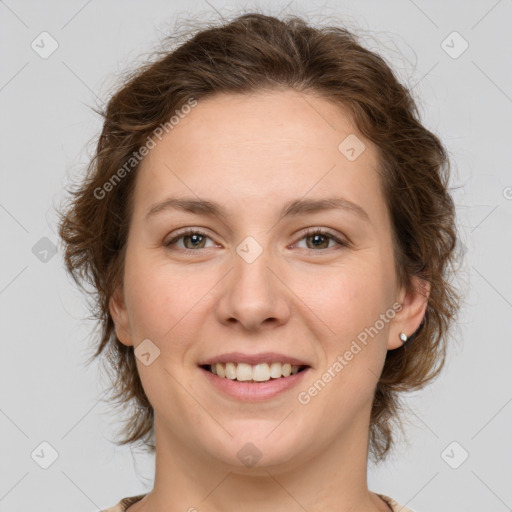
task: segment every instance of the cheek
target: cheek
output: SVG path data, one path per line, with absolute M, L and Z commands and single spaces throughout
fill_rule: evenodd
M 368 266 L 358 268 L 352 266 L 321 279 L 317 276 L 314 288 L 303 286 L 301 293 L 305 296 L 304 301 L 317 314 L 318 337 L 323 355 L 322 364 L 317 373 L 303 389 L 312 399 L 319 411 L 339 411 L 338 420 L 334 422 L 332 428 L 340 428 L 340 424 L 357 415 L 364 405 L 372 401 L 376 385 L 383 366 L 387 348 L 386 340 L 392 313 L 388 290 L 389 285 L 388 278 L 375 267 L 372 272 Z M 387 321 L 382 320 L 383 314 Z
M 293 289 L 302 302 L 316 314 L 316 323 L 324 324 L 324 330 L 333 336 L 326 336 L 335 340 L 337 344 L 357 336 L 364 329 L 373 325 L 386 310 L 390 307 L 389 278 L 380 266 L 369 264 L 368 261 L 363 262 L 361 257 L 360 264 L 351 264 L 347 260 L 347 264 L 328 271 L 321 269 L 315 272 L 304 273 L 305 277 L 294 283 Z
M 161 256 L 157 259 L 149 253 L 141 251 L 137 254 L 134 250 L 126 259 L 125 286 L 125 292 L 130 322 L 132 329 L 141 340 L 145 338 L 154 339 L 159 345 L 174 339 L 173 344 L 179 344 L 183 336 L 177 337 L 177 333 L 192 332 L 196 323 L 193 314 L 201 309 L 200 303 L 214 286 L 217 280 L 211 272 L 199 271 L 192 264 L 189 269 L 178 268 L 162 260 Z
M 320 371 L 320 383 L 315 380 L 308 384 L 319 389 L 327 388 L 321 399 L 316 401 L 317 407 L 328 409 L 344 410 L 349 416 L 356 414 L 362 404 L 372 400 L 374 389 L 383 366 L 387 348 L 387 336 L 391 314 L 386 318 L 388 322 L 381 320 L 381 315 L 386 314 L 391 306 L 389 302 L 389 276 L 386 276 L 380 263 L 370 264 L 368 258 L 363 265 L 361 257 L 358 264 L 349 265 L 323 276 L 319 275 L 300 289 L 305 302 L 317 315 L 316 323 L 319 327 L 317 334 L 323 354 Z

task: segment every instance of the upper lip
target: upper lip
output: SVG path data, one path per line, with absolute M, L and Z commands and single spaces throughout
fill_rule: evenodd
M 256 354 L 246 354 L 239 352 L 229 352 L 231 353 L 226 353 L 206 359 L 198 363 L 199 366 L 230 362 L 239 363 L 244 363 L 252 365 L 263 363 L 268 363 L 279 362 L 283 364 L 288 363 L 299 366 L 310 366 L 307 362 L 284 354 L 272 352 L 267 352 Z

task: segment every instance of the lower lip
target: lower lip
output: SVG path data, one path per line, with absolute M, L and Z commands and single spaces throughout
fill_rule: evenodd
M 288 377 L 283 377 L 263 382 L 241 382 L 218 376 L 205 369 L 200 367 L 199 369 L 204 373 L 206 377 L 218 390 L 231 397 L 245 401 L 260 401 L 273 398 L 290 389 L 297 385 L 303 378 L 310 368 L 304 370 Z

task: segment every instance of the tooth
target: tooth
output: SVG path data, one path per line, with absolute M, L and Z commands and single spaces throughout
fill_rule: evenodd
M 218 363 L 215 365 L 216 369 L 216 374 L 220 377 L 225 377 L 225 371 L 221 363 Z
M 297 374 L 301 366 L 288 363 L 283 364 L 276 362 L 270 364 L 266 363 L 261 363 L 254 366 L 246 363 L 237 363 L 229 362 L 225 364 L 217 363 L 209 366 L 212 373 L 217 375 L 222 378 L 227 378 L 231 380 L 264 382 L 270 380 L 270 378 L 276 379 L 282 377 L 286 377 Z
M 228 379 L 233 380 L 237 378 L 237 374 L 236 367 L 234 363 L 230 362 L 226 363 L 225 371 L 225 375 Z
M 270 378 L 270 372 L 269 367 L 267 363 L 261 363 L 263 364 L 258 364 L 253 367 L 252 368 L 252 379 L 259 382 L 268 381 Z
M 248 381 L 252 379 L 252 369 L 251 365 L 244 363 L 240 363 L 237 365 L 236 372 L 236 377 L 238 381 Z
M 290 363 L 286 363 L 282 365 L 282 375 L 283 377 L 287 377 L 290 376 L 291 372 L 291 367 Z
M 281 363 L 272 363 L 270 366 L 270 376 L 273 378 L 280 378 L 281 376 Z

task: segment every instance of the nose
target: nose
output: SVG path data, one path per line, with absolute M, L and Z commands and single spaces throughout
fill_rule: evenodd
M 249 262 L 235 252 L 233 259 L 233 269 L 223 281 L 223 286 L 220 299 L 217 303 L 216 313 L 220 322 L 226 325 L 237 324 L 247 330 L 254 330 L 272 328 L 285 324 L 289 320 L 291 308 L 290 304 L 292 292 L 286 284 L 286 280 L 279 270 L 279 265 L 267 255 L 269 251 L 264 250 L 255 261 Z

